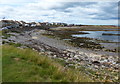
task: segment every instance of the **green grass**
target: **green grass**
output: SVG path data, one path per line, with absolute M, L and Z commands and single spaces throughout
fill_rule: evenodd
M 0 83 L 2 83 L 2 47 L 0 45 Z
M 19 43 L 14 43 L 10 42 L 7 44 L 12 45 L 16 47 L 19 47 L 23 45 Z
M 2 36 L 2 31 L 0 31 L 0 36 Z
M 3 45 L 2 48 L 3 52 L 2 53 L 2 61 L 3 65 L 2 67 L 3 71 L 2 73 L 3 77 L 2 81 L 5 82 L 90 82 L 94 81 L 92 80 L 85 74 L 80 72 L 80 71 L 73 69 L 69 68 L 65 69 L 64 68 L 60 63 L 52 59 L 51 59 L 44 55 L 30 49 L 20 49 L 15 47 L 11 45 Z
M 3 36 L 5 36 L 1 38 L 6 39 L 12 35 L 6 33 L 10 32 L 8 30 L 4 30 L 2 31 L 1 31 Z

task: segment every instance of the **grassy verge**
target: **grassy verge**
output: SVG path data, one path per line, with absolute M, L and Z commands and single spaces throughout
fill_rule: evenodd
M 2 31 L 0 31 L 0 37 L 2 35 Z
M 2 47 L 0 45 L 0 83 L 2 83 Z
M 62 66 L 61 64 L 54 60 L 47 57 L 47 56 L 40 54 L 37 52 L 30 49 L 20 49 L 13 46 L 7 45 L 3 45 L 2 47 L 3 51 L 2 54 L 3 54 L 2 58 L 3 62 L 3 74 L 2 72 L 3 77 L 2 81 L 5 82 L 90 82 L 94 81 L 89 78 L 89 77 L 82 73 L 74 69 L 67 68 L 67 69 Z

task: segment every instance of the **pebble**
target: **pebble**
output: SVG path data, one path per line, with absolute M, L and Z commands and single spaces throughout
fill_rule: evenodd
M 53 53 L 51 52 L 47 52 L 47 54 L 51 55 Z
M 73 66 L 73 64 L 68 64 L 68 66 Z
M 72 61 L 74 59 L 72 58 L 68 58 L 69 61 Z
M 76 54 L 72 53 L 71 52 L 70 57 L 74 57 L 75 55 Z
M 100 66 L 94 65 L 94 68 L 98 69 L 99 67 Z
M 58 56 L 56 55 L 52 56 L 55 58 Z

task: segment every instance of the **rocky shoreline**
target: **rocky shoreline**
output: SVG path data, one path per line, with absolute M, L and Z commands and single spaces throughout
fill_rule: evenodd
M 118 75 L 112 75 L 112 72 L 117 73 L 119 72 L 120 63 L 118 61 L 118 56 L 111 56 L 104 54 L 99 54 L 87 52 L 82 52 L 80 49 L 72 47 L 66 44 L 65 45 L 63 41 L 59 41 L 58 39 L 49 38 L 42 35 L 43 33 L 47 31 L 48 30 L 33 29 L 35 30 L 26 31 L 18 33 L 14 32 L 9 32 L 8 34 L 12 35 L 6 39 L 1 40 L 4 41 L 6 43 L 11 43 L 9 42 L 15 43 L 19 43 L 23 45 L 18 48 L 33 48 L 31 49 L 36 50 L 45 54 L 50 57 L 54 59 L 59 59 L 64 61 L 65 63 L 64 62 L 65 67 L 73 67 L 78 69 L 82 67 L 95 71 L 95 74 L 90 73 L 89 71 L 84 69 L 84 72 L 85 70 L 87 74 L 91 75 L 95 75 L 93 78 L 94 79 L 96 78 L 96 72 L 97 72 L 97 76 L 102 74 L 102 76 L 106 76 L 107 78 L 109 75 L 109 81 L 114 81 L 118 80 Z M 107 70 L 110 71 L 107 75 Z

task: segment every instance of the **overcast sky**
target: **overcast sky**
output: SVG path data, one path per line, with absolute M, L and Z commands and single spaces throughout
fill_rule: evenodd
M 46 22 L 62 22 L 66 23 L 83 24 L 89 24 L 96 25 L 94 24 L 103 25 L 117 25 L 118 23 L 118 0 L 102 0 L 98 2 L 98 0 L 86 0 L 82 1 L 78 0 L 0 0 L 0 18 L 1 20 L 4 16 L 6 19 L 19 20 L 23 20 L 29 22 L 33 21 Z

